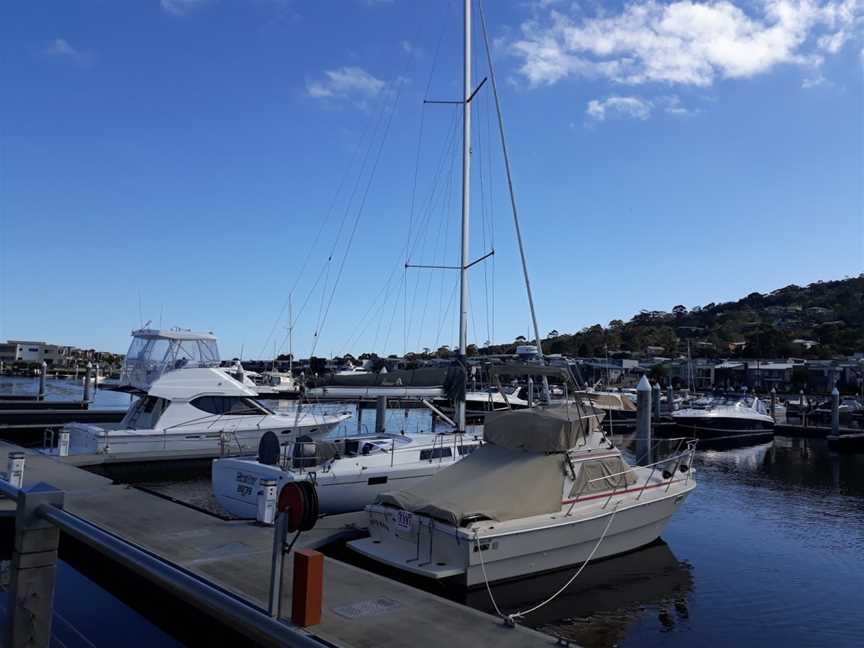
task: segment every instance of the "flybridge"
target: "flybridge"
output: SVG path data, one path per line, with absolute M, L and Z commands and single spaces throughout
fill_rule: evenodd
M 216 337 L 211 333 L 195 332 L 176 328 L 167 330 L 143 328 L 132 332 L 133 338 L 126 356 L 119 384 L 120 387 L 147 391 L 152 383 L 168 371 L 185 368 L 219 367 L 220 359 Z

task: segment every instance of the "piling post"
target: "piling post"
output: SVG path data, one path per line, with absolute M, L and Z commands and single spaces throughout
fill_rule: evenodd
M 86 372 L 84 380 L 84 391 L 83 400 L 86 404 L 92 402 L 92 383 L 91 385 L 92 377 L 92 363 L 88 362 L 86 366 Z
M 667 387 L 667 413 L 671 414 L 674 410 L 674 391 L 671 382 Z
M 43 400 L 45 396 L 46 383 L 47 371 L 47 363 L 43 361 L 40 367 L 40 371 L 38 389 L 38 400 Z
M 805 405 L 805 394 L 803 388 L 800 392 L 799 407 L 799 411 L 803 427 L 807 428 L 807 419 Z
M 770 394 L 770 414 L 772 419 L 776 422 L 776 388 L 772 387 Z
M 831 431 L 832 436 L 839 436 L 839 414 L 840 396 L 838 388 L 835 386 L 831 392 L 832 402 Z
M 660 402 L 661 390 L 659 382 L 655 382 L 651 392 L 653 409 L 654 415 L 655 420 L 659 421 L 660 417 Z
M 98 362 L 97 361 L 94 365 L 94 381 L 93 379 L 94 386 L 94 390 L 98 388 L 100 367 Z
M 385 428 L 387 404 L 387 399 L 385 396 L 377 397 L 376 408 L 376 417 L 375 428 L 376 434 L 382 434 L 385 432 Z
M 651 453 L 652 447 L 652 416 L 651 412 L 652 406 L 652 388 L 647 378 L 643 376 L 637 386 L 637 419 L 636 442 L 636 454 L 639 463 L 643 465 L 652 463 Z
M 29 489 L 20 491 L 16 509 L 14 545 L 12 555 L 9 594 L 7 601 L 8 617 L 8 638 L 6 645 L 12 648 L 47 648 L 51 640 L 54 596 L 59 529 L 40 517 L 37 512 L 41 507 L 48 506 L 63 507 L 63 492 L 41 482 Z

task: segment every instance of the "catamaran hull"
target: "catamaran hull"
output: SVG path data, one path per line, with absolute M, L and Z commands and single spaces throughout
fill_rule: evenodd
M 403 570 L 438 580 L 445 579 L 466 588 L 478 587 L 490 582 L 514 579 L 575 565 L 586 561 L 603 533 L 612 512 L 611 505 L 590 518 L 576 518 L 570 523 L 563 514 L 545 526 L 528 530 L 497 534 L 485 532 L 476 540 L 452 532 L 454 528 L 425 519 L 414 534 L 405 534 L 396 528 L 396 510 L 378 506 L 370 506 L 370 537 L 348 543 L 353 550 L 375 560 Z M 651 543 L 659 537 L 670 518 L 681 505 L 696 484 L 692 483 L 683 488 L 675 487 L 671 493 L 651 497 L 637 504 L 619 507 L 606 535 L 592 559 L 606 558 L 631 551 Z

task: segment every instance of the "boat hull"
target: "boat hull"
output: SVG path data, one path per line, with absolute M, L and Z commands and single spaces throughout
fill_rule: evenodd
M 437 580 L 445 579 L 465 588 L 482 586 L 487 582 L 505 581 L 554 570 L 586 562 L 610 520 L 612 505 L 589 518 L 578 516 L 571 518 L 562 515 L 535 529 L 482 534 L 475 541 L 443 524 L 420 525 L 413 536 L 397 530 L 395 519 L 396 510 L 378 506 L 370 506 L 370 537 L 349 543 L 350 547 L 359 553 L 385 564 Z M 599 559 L 625 553 L 649 544 L 659 537 L 669 520 L 695 486 L 692 482 L 686 486 L 675 485 L 671 493 L 655 494 L 637 503 L 622 504 L 612 520 L 607 533 L 592 559 Z
M 222 459 L 213 463 L 212 474 L 213 493 L 219 505 L 231 516 L 244 519 L 256 518 L 257 511 L 257 496 L 262 479 L 275 479 L 279 490 L 287 482 L 306 478 L 315 484 L 318 495 L 320 513 L 330 515 L 359 511 L 370 504 L 383 492 L 411 487 L 452 463 L 425 463 L 404 468 L 377 470 L 373 469 L 341 474 L 315 472 L 297 473 L 283 470 L 279 467 L 240 459 Z

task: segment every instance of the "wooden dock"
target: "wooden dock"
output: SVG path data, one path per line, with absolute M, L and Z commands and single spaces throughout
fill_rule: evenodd
M 269 589 L 273 529 L 242 521 L 227 521 L 124 485 L 116 485 L 108 479 L 32 451 L 27 451 L 24 488 L 42 481 L 66 491 L 65 509 L 82 519 L 170 562 L 258 607 L 265 608 Z M 363 648 L 383 648 L 437 646 L 446 643 L 451 648 L 556 646 L 556 639 L 521 626 L 511 629 L 495 617 L 327 557 L 326 561 L 322 623 L 307 630 L 330 645 Z M 324 517 L 313 530 L 301 536 L 296 548 L 311 548 L 363 533 L 364 514 Z M 290 611 L 291 557 L 286 561 L 283 610 Z M 14 445 L 0 442 L 0 464 L 5 464 L 8 452 L 23 450 Z M 0 512 L 11 512 L 14 503 L 0 499 Z

